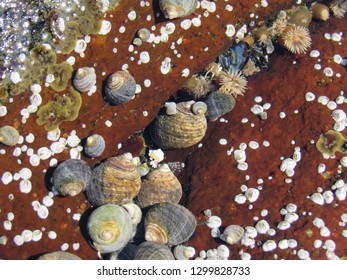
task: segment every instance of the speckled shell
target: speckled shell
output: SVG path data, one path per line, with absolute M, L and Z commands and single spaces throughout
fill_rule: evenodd
M 104 138 L 101 135 L 97 134 L 93 134 L 88 137 L 84 146 L 84 152 L 87 156 L 92 158 L 101 156 L 101 155 L 104 151 L 106 146 Z
M 17 144 L 18 142 L 19 137 L 19 133 L 14 127 L 7 125 L 0 128 L 0 142 L 8 146 L 13 146 Z
M 148 173 L 145 179 L 142 180 L 142 185 L 139 193 L 137 197 L 137 201 L 139 206 L 143 208 L 157 203 L 164 202 L 178 203 L 182 196 L 182 188 L 181 184 L 177 178 L 170 169 L 167 164 L 163 164 L 157 169 L 155 169 Z
M 161 244 L 150 242 L 142 242 L 137 248 L 134 255 L 134 260 L 173 260 L 175 259 L 173 254 L 168 246 Z
M 207 111 L 206 116 L 209 121 L 215 121 L 222 116 L 227 113 L 231 111 L 235 106 L 235 99 L 232 95 L 228 94 L 225 94 L 217 91 L 212 93 L 211 93 L 206 97 L 204 101 L 207 106 Z
M 94 168 L 92 172 L 92 182 L 86 191 L 87 196 L 89 201 L 92 205 L 97 206 L 110 203 L 115 204 L 121 204 L 132 201 L 132 200 L 139 192 L 141 185 L 141 178 L 136 167 L 133 163 L 131 153 L 123 153 L 125 154 L 115 157 L 111 157 Z
M 117 251 L 122 249 L 128 242 L 132 236 L 133 227 L 129 213 L 122 207 L 117 205 L 111 204 L 107 204 L 99 207 L 92 212 L 88 219 L 87 223 L 87 227 L 88 233 L 93 242 L 95 249 L 101 253 L 109 253 Z
M 73 80 L 73 84 L 76 89 L 81 92 L 88 92 L 96 83 L 96 76 L 94 68 L 90 67 L 82 67 L 77 70 Z
M 170 245 L 177 245 L 182 243 L 188 240 L 194 232 L 196 228 L 197 222 L 195 217 L 188 209 L 181 205 L 172 203 L 159 203 L 152 206 L 147 213 L 145 217 L 144 223 L 145 231 L 145 239 L 152 242 Z
M 84 161 L 79 159 L 68 159 L 59 164 L 53 172 L 52 179 L 53 187 L 55 191 L 64 196 L 73 196 L 77 195 L 86 189 L 90 185 L 91 181 L 91 177 L 92 171 L 88 164 Z
M 196 0 L 159 0 L 159 6 L 165 17 L 166 18 L 171 19 L 184 17 L 189 15 L 193 13 L 197 7 L 198 1 Z
M 231 245 L 236 244 L 241 240 L 244 235 L 244 228 L 238 225 L 230 225 L 225 228 L 223 232 L 219 237 L 222 240 Z
M 191 147 L 200 141 L 205 135 L 207 127 L 207 121 L 204 113 L 194 114 L 191 109 L 191 108 L 195 101 L 179 102 L 176 107 L 177 111 L 176 114 L 171 115 L 163 114 L 159 114 L 150 126 L 150 134 L 154 142 L 163 149 L 175 149 Z
M 54 251 L 56 252 L 52 252 L 46 253 L 38 257 L 37 260 L 82 260 L 80 257 L 74 254 L 64 251 Z
M 109 104 L 114 105 L 124 104 L 129 101 L 135 96 L 136 88 L 136 82 L 133 76 L 127 71 L 117 71 L 109 76 L 106 83 L 105 88 L 105 96 L 109 103 Z

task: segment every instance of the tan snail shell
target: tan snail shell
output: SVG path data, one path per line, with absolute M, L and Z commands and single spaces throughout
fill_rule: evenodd
M 90 185 L 91 181 L 92 170 L 86 162 L 82 160 L 78 159 L 68 159 L 59 164 L 53 172 L 52 179 L 53 187 L 55 191 L 64 196 L 73 196 L 77 195 L 86 189 Z
M 39 260 L 82 260 L 80 257 L 74 254 L 64 251 L 54 251 L 56 252 L 51 252 L 41 255 L 36 259 Z
M 188 240 L 195 231 L 197 223 L 195 216 L 191 213 L 188 209 L 181 205 L 173 203 L 159 203 L 154 205 L 150 208 L 145 216 L 144 224 L 145 230 L 145 239 L 152 242 L 170 245 L 177 245 L 182 243 Z
M 165 17 L 166 18 L 171 19 L 184 17 L 189 15 L 193 13 L 197 7 L 199 1 L 195 0 L 159 0 L 159 6 Z
M 112 105 L 124 104 L 134 98 L 136 91 L 136 82 L 133 76 L 127 71 L 117 71 L 109 76 L 106 83 L 105 88 L 105 95 L 108 102 Z
M 0 128 L 0 142 L 8 146 L 13 146 L 17 144 L 19 139 L 19 133 L 14 127 L 7 125 Z
M 110 157 L 92 170 L 92 181 L 90 185 L 86 190 L 86 193 L 89 201 L 92 205 L 97 206 L 110 203 L 115 204 L 121 204 L 132 201 L 132 200 L 139 192 L 141 185 L 141 178 L 133 161 L 132 153 L 125 153 L 116 157 Z
M 117 205 L 111 204 L 108 204 L 101 206 L 94 210 L 89 217 L 87 223 L 87 227 L 88 233 L 93 242 L 95 249 L 101 253 L 108 253 L 118 251 L 122 249 L 128 242 L 132 236 L 133 227 L 129 213 L 122 207 Z
M 163 164 L 158 168 L 151 171 L 147 174 L 146 178 L 142 180 L 142 183 L 140 191 L 137 197 L 137 201 L 141 208 L 143 208 L 157 203 L 164 202 L 178 203 L 182 196 L 182 188 L 181 184 L 177 178 L 170 169 L 167 164 Z
M 97 134 L 93 134 L 88 137 L 84 146 L 84 152 L 87 156 L 92 158 L 101 156 L 101 155 L 104 151 L 106 146 L 104 138 L 101 135 Z
M 205 135 L 207 128 L 207 121 L 203 110 L 196 110 L 197 114 L 193 113 L 192 109 L 194 110 L 195 101 L 188 101 L 186 102 L 181 102 L 176 105 L 177 112 L 173 115 L 159 114 L 150 126 L 150 134 L 154 142 L 163 149 L 175 149 L 191 147 L 200 141 Z
M 244 235 L 245 231 L 244 228 L 238 225 L 230 225 L 226 227 L 223 232 L 219 237 L 222 240 L 231 245 L 236 244 L 241 240 Z
M 77 70 L 73 80 L 73 84 L 76 89 L 80 92 L 88 92 L 96 83 L 96 76 L 94 68 L 90 67 L 82 67 Z
M 155 243 L 146 241 L 146 242 L 141 243 L 137 248 L 134 255 L 134 260 L 175 260 L 174 256 L 169 247 L 163 244 Z

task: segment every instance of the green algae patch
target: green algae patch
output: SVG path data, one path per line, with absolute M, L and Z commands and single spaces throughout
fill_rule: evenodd
M 54 81 L 49 84 L 51 88 L 59 92 L 60 92 L 66 89 L 67 84 L 69 80 L 72 76 L 73 68 L 68 62 L 64 61 L 64 62 L 50 66 L 47 71 L 48 74 L 50 74 L 54 75 Z
M 76 91 L 72 88 L 70 88 L 68 93 L 64 96 L 60 96 L 56 94 L 53 99 L 39 109 L 37 113 L 37 118 L 36 122 L 40 125 L 44 125 L 44 128 L 48 131 L 54 130 L 59 127 L 60 124 L 65 121 L 72 121 L 76 119 L 82 104 L 82 99 L 80 93 Z
M 328 156 L 333 156 L 336 152 L 347 153 L 347 139 L 340 133 L 333 130 L 330 130 L 323 134 L 322 134 L 316 143 L 316 147 L 322 154 L 324 153 L 330 155 Z
M 83 35 L 80 32 L 78 23 L 75 21 L 70 21 L 65 24 L 65 28 L 64 33 L 62 37 L 62 39 L 58 40 L 55 42 L 55 46 L 61 53 L 65 55 L 71 53 L 69 52 L 73 51 L 76 45 L 77 39 Z

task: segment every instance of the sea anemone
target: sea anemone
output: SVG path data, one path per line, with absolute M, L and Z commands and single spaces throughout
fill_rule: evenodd
M 238 94 L 239 95 L 243 95 L 247 87 L 247 80 L 244 76 L 241 71 L 234 71 L 228 72 L 230 71 L 226 72 L 222 72 L 219 76 L 219 84 L 221 85 L 219 89 L 220 92 L 233 95 L 236 98 Z
M 200 75 L 194 74 L 196 75 L 192 75 L 183 85 L 182 87 L 185 91 L 186 89 L 190 95 L 196 100 L 204 97 L 210 92 L 214 90 L 214 86 L 210 78 L 205 75 Z
M 347 1 L 345 0 L 336 0 L 331 3 L 330 8 L 332 11 L 335 17 L 340 18 L 344 17 L 345 14 L 347 10 Z
M 298 53 L 298 54 L 307 52 L 306 51 L 308 47 L 309 48 L 311 44 L 311 39 L 308 28 L 301 26 L 291 25 L 281 34 L 279 42 L 281 44 L 285 47 L 290 51 L 294 53 Z
M 215 62 L 211 62 L 213 63 L 210 63 L 206 69 L 206 75 L 211 74 L 211 78 L 213 79 L 213 78 L 218 76 L 222 71 L 222 67 L 221 64 Z

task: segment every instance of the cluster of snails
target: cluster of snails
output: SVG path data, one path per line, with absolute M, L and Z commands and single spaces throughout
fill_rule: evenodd
M 53 190 L 61 196 L 74 196 L 84 191 L 86 196 L 93 207 L 86 226 L 91 246 L 103 256 L 112 255 L 123 259 L 125 255 L 134 259 L 175 259 L 171 247 L 188 241 L 195 231 L 197 224 L 195 216 L 186 208 L 179 204 L 182 196 L 182 185 L 166 163 L 149 171 L 147 175 L 142 177 L 138 171 L 136 162 L 131 153 L 126 153 L 108 158 L 92 168 L 82 159 L 69 159 L 60 163 L 53 172 L 52 179 Z

